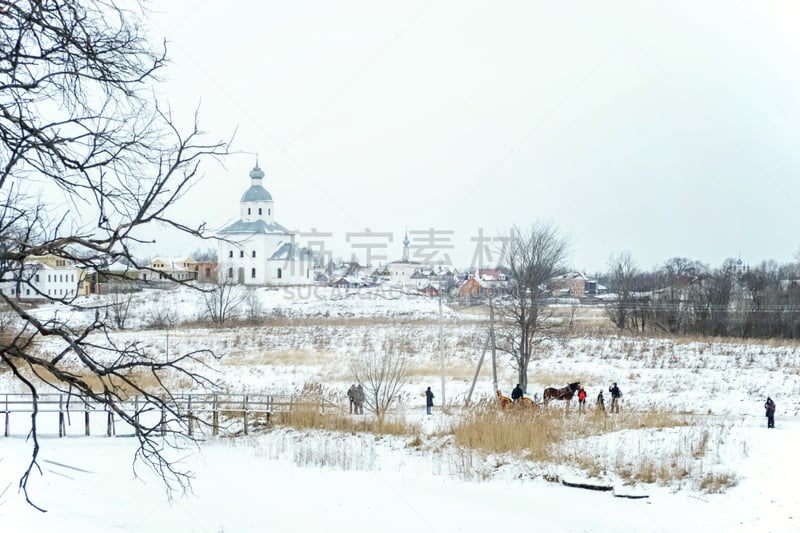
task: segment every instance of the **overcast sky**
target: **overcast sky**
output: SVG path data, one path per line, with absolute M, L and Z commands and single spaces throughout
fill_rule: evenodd
M 400 258 L 404 231 L 434 231 L 439 255 L 448 254 L 458 266 L 474 261 L 477 235 L 496 236 L 513 225 L 528 227 L 538 219 L 556 224 L 572 243 L 569 264 L 588 273 L 606 269 L 610 255 L 629 250 L 640 268 L 650 269 L 674 256 L 689 257 L 718 267 L 726 257 L 739 257 L 752 265 L 766 259 L 790 262 L 800 246 L 800 150 L 800 10 L 794 2 L 679 1 L 675 2 L 414 1 L 154 1 L 153 36 L 168 38 L 171 61 L 162 91 L 180 114 L 200 105 L 200 125 L 215 138 L 236 133 L 233 149 L 244 152 L 227 158 L 224 168 L 212 165 L 181 207 L 186 216 L 218 228 L 238 216 L 238 203 L 257 155 L 275 204 L 276 220 L 293 230 L 330 232 L 335 255 L 349 257 L 360 237 L 345 235 L 369 230 L 394 237 L 369 238 L 388 247 L 372 249 L 373 263 Z M 164 238 L 155 253 L 175 255 L 176 247 Z M 432 242 L 430 235 L 414 234 L 418 245 Z

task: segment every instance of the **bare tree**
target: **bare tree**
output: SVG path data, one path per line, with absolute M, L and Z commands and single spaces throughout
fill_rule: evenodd
M 708 267 L 698 261 L 679 257 L 673 257 L 665 262 L 657 274 L 659 289 L 652 299 L 652 313 L 654 324 L 657 328 L 670 333 L 680 333 L 685 332 L 686 325 L 691 316 L 690 293 L 708 274 Z
M 350 370 L 353 378 L 365 388 L 365 400 L 370 411 L 374 412 L 381 425 L 388 410 L 394 402 L 398 400 L 400 392 L 409 375 L 409 365 L 407 357 L 390 346 L 379 349 L 365 349 L 350 361 Z
M 264 315 L 264 306 L 257 288 L 253 288 L 248 289 L 243 301 L 245 308 L 245 315 L 247 320 L 251 323 L 257 323 Z
M 112 0 L 55 0 L 47 1 L 0 1 L 0 263 L 0 299 L 19 318 L 0 340 L 0 360 L 35 398 L 30 430 L 33 454 L 18 484 L 30 504 L 28 486 L 31 472 L 39 469 L 37 418 L 39 393 L 55 390 L 70 394 L 78 400 L 98 402 L 134 428 L 139 444 L 136 460 L 142 459 L 162 476 L 169 490 L 187 488 L 189 474 L 165 455 L 165 441 L 123 398 L 135 394 L 144 400 L 138 405 L 163 411 L 177 446 L 186 418 L 169 390 L 170 378 L 178 374 L 200 388 L 213 385 L 187 364 L 208 354 L 203 351 L 156 359 L 141 343 L 117 344 L 99 313 L 90 325 L 80 325 L 61 318 L 40 319 L 27 312 L 18 300 L 22 287 L 65 307 L 76 307 L 75 293 L 50 296 L 39 289 L 29 267 L 32 257 L 51 256 L 94 272 L 118 258 L 138 267 L 131 248 L 149 240 L 157 227 L 171 227 L 193 236 L 203 237 L 203 227 L 190 227 L 170 217 L 169 210 L 196 180 L 202 160 L 223 156 L 227 150 L 226 142 L 204 142 L 196 122 L 184 131 L 155 96 L 156 75 L 166 63 L 165 48 L 150 46 L 145 30 L 146 11 L 136 2 L 121 4 Z M 54 354 L 37 351 L 37 342 L 45 337 L 61 344 Z M 137 378 L 144 374 L 155 377 L 155 385 L 144 387 Z
M 204 291 L 204 300 L 206 317 L 218 325 L 222 325 L 226 322 L 239 317 L 239 308 L 247 301 L 248 294 L 243 287 L 227 279 L 217 283 L 210 289 Z
M 216 262 L 218 259 L 217 251 L 213 248 L 210 247 L 205 249 L 198 249 L 192 254 L 192 258 L 196 261 L 207 261 Z
M 634 311 L 635 302 L 634 295 L 636 279 L 639 273 L 631 254 L 626 251 L 610 257 L 608 264 L 610 269 L 609 278 L 610 290 L 616 294 L 616 300 L 606 307 L 607 313 L 618 329 L 622 330 L 631 325 L 631 316 Z
M 513 366 L 517 370 L 519 382 L 523 390 L 527 390 L 527 369 L 536 347 L 554 332 L 559 323 L 553 316 L 552 309 L 547 307 L 548 288 L 553 277 L 559 273 L 568 251 L 568 243 L 560 234 L 556 226 L 542 222 L 534 224 L 529 230 L 524 231 L 516 227 L 512 229 L 502 257 L 511 278 L 511 286 L 506 297 L 498 299 L 495 304 L 499 320 L 498 335 L 498 349 L 510 354 Z
M 131 306 L 133 299 L 133 292 L 129 290 L 115 290 L 107 296 L 108 300 L 107 308 L 110 313 L 110 317 L 114 326 L 118 329 L 124 329 L 130 314 Z

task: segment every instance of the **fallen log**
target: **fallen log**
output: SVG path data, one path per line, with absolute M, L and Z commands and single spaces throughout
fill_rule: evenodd
M 585 482 L 575 482 L 569 481 L 562 479 L 561 482 L 565 486 L 576 488 L 580 488 L 589 490 L 600 491 L 612 491 L 614 486 L 606 485 L 602 485 L 593 483 Z
M 614 496 L 618 498 L 638 499 L 642 499 L 649 498 L 649 495 L 645 494 L 620 494 L 615 491 Z

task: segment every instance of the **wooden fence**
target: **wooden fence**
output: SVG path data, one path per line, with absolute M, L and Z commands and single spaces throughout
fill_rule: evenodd
M 227 434 L 247 434 L 254 425 L 269 425 L 272 417 L 276 413 L 289 412 L 299 407 L 318 409 L 322 412 L 340 409 L 340 406 L 320 398 L 312 398 L 286 394 L 214 394 L 201 393 L 174 395 L 174 406 L 185 422 L 188 435 L 195 436 L 195 431 L 211 431 L 212 435 Z M 92 434 L 92 423 L 104 425 L 108 437 L 117 435 L 117 423 L 123 423 L 127 430 L 134 433 L 134 427 L 118 419 L 115 413 L 98 402 L 70 394 L 39 394 L 37 405 L 37 433 L 42 436 L 51 434 L 49 428 L 60 437 Z M 30 417 L 34 409 L 32 394 L 0 393 L 0 399 L 4 417 L 4 437 L 15 435 L 12 426 L 19 427 L 19 435 L 27 435 L 30 430 Z M 136 422 L 141 421 L 150 427 L 159 427 L 163 433 L 170 429 L 166 414 L 158 405 L 146 401 L 137 395 L 119 403 L 122 409 L 135 415 Z M 83 419 L 83 423 L 73 424 L 73 418 Z

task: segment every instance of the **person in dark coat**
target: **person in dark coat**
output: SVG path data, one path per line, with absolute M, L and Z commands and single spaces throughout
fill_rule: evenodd
M 355 410 L 355 414 L 363 415 L 364 413 L 363 407 L 365 400 L 365 393 L 362 385 L 358 383 L 354 396 Z
M 523 397 L 523 391 L 521 388 L 520 384 L 517 384 L 515 388 L 513 390 L 511 396 L 511 398 L 513 402 L 517 402 L 519 400 Z
M 766 414 L 768 426 L 768 428 L 774 428 L 774 417 L 776 406 L 775 402 L 769 397 L 768 397 L 765 403 Z
M 601 411 L 605 411 L 604 400 L 603 391 L 601 390 L 598 395 L 596 400 L 597 410 Z
M 621 391 L 616 382 L 614 382 L 612 386 L 608 389 L 611 394 L 611 403 L 610 410 L 613 414 L 613 412 L 619 413 L 620 409 L 619 404 L 619 400 L 622 395 Z
M 355 410 L 355 405 L 356 385 L 352 384 L 351 388 L 348 390 L 347 395 L 349 399 L 350 413 L 351 414 L 353 414 Z
M 428 415 L 430 415 L 432 411 L 434 395 L 434 394 L 429 386 L 425 392 L 426 400 L 426 411 Z

